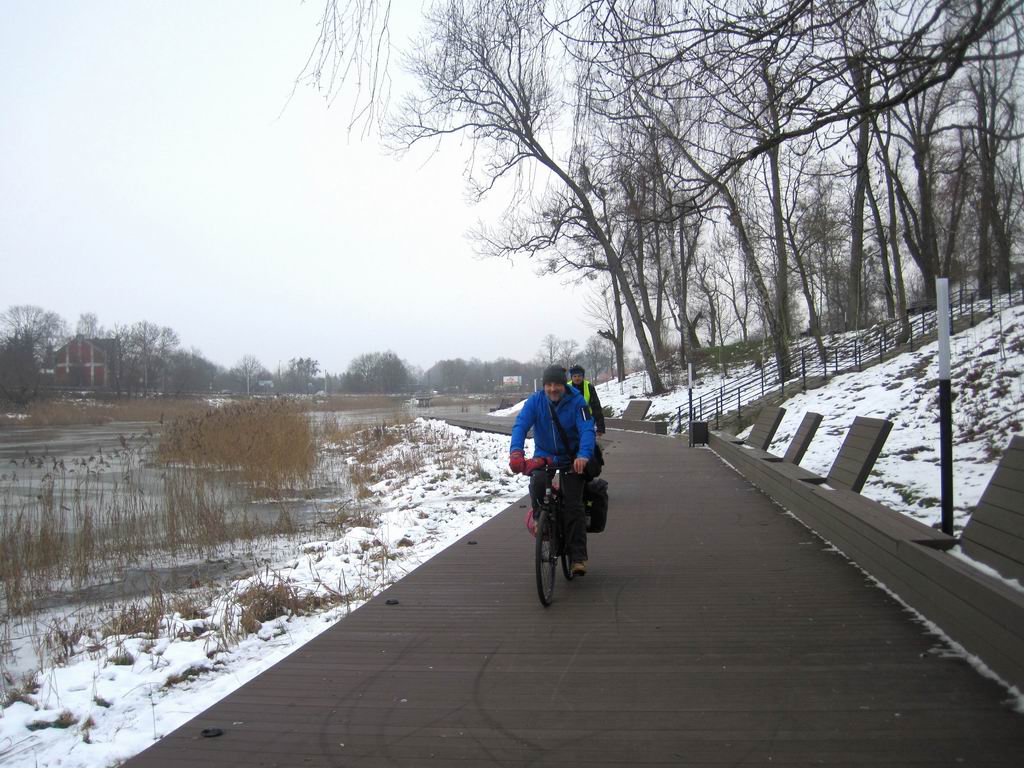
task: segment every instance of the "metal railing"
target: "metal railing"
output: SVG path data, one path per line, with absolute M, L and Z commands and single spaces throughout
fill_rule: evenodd
M 777 394 L 783 399 L 787 389 L 804 391 L 839 374 L 861 370 L 901 351 L 913 351 L 915 347 L 924 344 L 937 327 L 937 312 L 934 304 L 915 306 L 908 314 L 906 326 L 901 319 L 890 320 L 824 345 L 824 355 L 821 355 L 814 338 L 801 338 L 790 346 L 791 373 L 787 378 L 781 377 L 776 359 L 770 358 L 755 373 L 721 383 L 717 390 L 694 396 L 692 407 L 681 406 L 668 418 L 670 431 L 682 432 L 687 420 L 714 422 L 717 430 L 723 420 L 735 419 L 742 424 L 743 410 Z M 1024 275 L 1020 275 L 1005 293 L 993 287 L 987 292 L 960 290 L 950 297 L 950 324 L 953 329 L 970 327 L 1004 309 L 1024 303 Z

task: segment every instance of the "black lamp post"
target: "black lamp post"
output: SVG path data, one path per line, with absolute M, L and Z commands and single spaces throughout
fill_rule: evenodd
M 936 278 L 937 324 L 939 356 L 940 454 L 941 488 L 941 530 L 948 535 L 953 535 L 953 467 L 952 444 L 952 411 L 950 371 L 950 324 L 948 278 Z

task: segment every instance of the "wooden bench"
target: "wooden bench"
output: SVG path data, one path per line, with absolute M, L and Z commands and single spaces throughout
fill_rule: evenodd
M 886 420 L 863 417 L 856 417 L 825 480 L 830 486 L 849 489 L 857 493 L 860 492 L 892 428 L 892 423 Z
M 800 467 L 796 464 L 783 461 L 773 462 L 772 466 L 788 478 L 798 480 L 811 485 L 827 484 L 834 488 L 850 490 L 859 494 L 866 481 L 892 427 L 892 423 L 885 420 L 862 417 L 856 417 L 844 440 L 827 476 L 822 477 Z
M 806 452 L 823 418 L 822 413 L 806 412 L 783 457 L 783 461 L 798 465 Z
M 1024 583 L 1024 436 L 1014 436 L 1005 452 L 962 534 L 960 543 L 965 555 L 992 567 L 1005 577 L 1017 579 Z
M 652 404 L 650 400 L 631 400 L 627 406 L 620 419 L 628 421 L 640 421 L 644 420 Z
M 789 444 L 785 453 L 782 457 L 768 453 L 763 459 L 770 462 L 786 463 L 794 465 L 799 465 L 811 442 L 823 418 L 821 414 L 808 411 L 806 412 Z
M 747 438 L 741 440 L 733 441 L 739 444 L 747 445 L 766 452 L 785 414 L 785 409 L 780 407 L 765 407 L 761 411 Z

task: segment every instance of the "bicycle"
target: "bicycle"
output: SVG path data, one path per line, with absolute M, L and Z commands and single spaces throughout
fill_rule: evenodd
M 561 489 L 563 475 L 571 470 L 571 466 L 557 466 L 548 468 L 545 472 L 546 479 L 544 496 L 536 519 L 535 564 L 538 594 L 541 604 L 546 607 L 552 603 L 557 563 L 560 559 L 563 574 L 566 580 L 571 581 L 573 577 L 565 532 L 564 506 Z M 559 478 L 558 488 L 553 487 L 553 479 L 556 473 Z

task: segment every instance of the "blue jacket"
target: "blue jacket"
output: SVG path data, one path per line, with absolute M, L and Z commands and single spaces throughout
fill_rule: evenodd
M 596 438 L 594 420 L 583 396 L 572 385 L 567 385 L 565 393 L 555 406 L 555 412 L 570 442 L 578 442 L 578 451 L 573 455 L 574 445 L 565 446 L 552 420 L 547 397 L 542 389 L 529 396 L 517 417 L 512 433 L 511 450 L 523 450 L 527 432 L 532 426 L 535 443 L 535 456 L 553 458 L 557 464 L 567 463 L 575 457 L 589 459 L 593 457 Z

